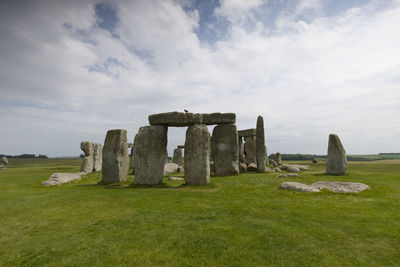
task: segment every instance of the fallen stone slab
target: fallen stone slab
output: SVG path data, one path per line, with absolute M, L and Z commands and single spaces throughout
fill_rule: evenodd
M 289 166 L 286 170 L 289 172 L 296 173 L 300 172 L 300 169 L 294 166 Z
M 281 188 L 303 192 L 320 192 L 320 190 L 325 189 L 332 192 L 337 193 L 358 193 L 365 190 L 369 190 L 370 188 L 368 185 L 360 183 L 348 182 L 332 182 L 321 181 L 308 185 L 296 182 L 285 182 L 280 185 L 280 189 Z
M 320 192 L 320 190 L 318 188 L 304 184 L 296 182 L 285 182 L 280 184 L 280 188 L 285 189 L 297 191 L 302 192 Z
M 239 130 L 238 133 L 239 137 L 255 136 L 256 136 L 256 128 L 250 128 L 252 129 Z
M 150 125 L 161 125 L 181 127 L 194 125 L 195 124 L 201 124 L 210 125 L 217 124 L 236 123 L 236 113 L 213 113 L 209 114 L 205 113 L 174 112 L 171 112 L 149 115 L 149 121 Z
M 174 163 L 165 163 L 164 168 L 164 176 L 167 175 L 179 172 L 180 169 L 178 164 Z
M 290 173 L 288 174 L 281 174 L 276 176 L 277 178 L 281 178 L 294 177 L 298 177 L 300 176 L 296 173 Z
M 367 185 L 362 183 L 350 182 L 332 182 L 321 181 L 314 183 L 310 186 L 312 186 L 321 190 L 321 189 L 325 189 L 336 193 L 357 193 L 366 190 L 370 190 L 371 188 Z
M 63 184 L 68 183 L 72 181 L 79 180 L 81 180 L 81 175 L 85 174 L 87 173 L 81 172 L 79 173 L 53 173 L 47 181 L 42 182 L 42 185 L 46 186 L 50 186 Z
M 181 177 L 169 177 L 169 180 L 172 181 L 182 181 L 185 179 Z

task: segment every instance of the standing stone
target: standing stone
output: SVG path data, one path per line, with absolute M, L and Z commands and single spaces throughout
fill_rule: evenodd
M 8 163 L 9 165 L 8 159 L 6 157 L 2 157 L 0 160 L 0 169 L 7 169 L 8 167 Z
M 247 136 L 243 139 L 245 140 L 244 149 L 245 159 L 245 163 L 248 165 L 252 163 L 256 163 L 256 136 Z
M 135 172 L 134 184 L 141 184 L 152 185 L 161 183 L 163 178 L 164 170 L 164 166 L 167 160 L 167 126 L 159 125 L 152 126 L 141 127 L 135 137 L 134 142 L 134 153 L 133 153 Z
M 126 181 L 127 177 L 128 165 L 129 159 L 128 154 L 127 135 L 127 131 L 123 129 L 108 130 L 105 140 L 104 145 L 102 152 L 102 179 L 103 183 L 114 183 Z
M 281 155 L 278 151 L 276 154 L 275 152 L 275 162 L 279 165 L 283 164 L 282 163 Z
M 260 172 L 265 172 L 266 168 L 266 147 L 265 142 L 264 125 L 263 118 L 262 116 L 258 116 L 257 120 L 256 133 L 256 155 L 257 171 Z
M 328 153 L 327 157 L 327 161 L 326 170 L 327 174 L 336 175 L 343 175 L 346 173 L 347 165 L 347 160 L 345 151 L 340 140 L 338 136 L 334 134 L 330 134 L 329 137 Z
M 83 159 L 83 160 L 80 171 L 81 172 L 89 173 L 93 171 L 94 161 L 93 162 L 94 154 L 94 147 L 93 143 L 87 141 L 83 141 L 80 146 L 85 155 Z
M 210 162 L 214 162 L 214 158 L 213 145 L 212 146 L 213 142 L 213 138 L 214 137 L 210 136 L 210 149 L 209 147 L 210 155 Z
M 220 124 L 215 127 L 212 134 L 213 138 L 212 144 L 214 156 L 215 170 L 215 176 L 222 176 L 237 175 L 239 172 L 238 145 L 238 135 L 237 128 L 235 124 Z
M 175 150 L 174 148 L 173 161 L 173 162 L 179 165 L 180 166 L 182 166 L 183 162 L 183 158 L 182 149 L 176 148 Z
M 241 137 L 239 137 L 239 152 L 238 150 L 239 163 L 244 163 L 244 147 L 243 138 Z
M 134 161 L 134 148 L 132 145 L 130 156 L 130 167 L 132 170 L 132 174 L 135 174 Z
M 94 143 L 93 145 L 94 149 L 93 158 L 93 170 L 94 172 L 101 171 L 102 169 L 102 145 L 97 143 Z
M 196 124 L 188 127 L 186 132 L 185 149 L 185 165 L 184 163 L 185 180 L 186 184 L 191 185 L 197 185 L 208 184 L 210 181 L 210 163 L 209 159 L 210 139 L 210 135 L 207 126 L 203 124 Z

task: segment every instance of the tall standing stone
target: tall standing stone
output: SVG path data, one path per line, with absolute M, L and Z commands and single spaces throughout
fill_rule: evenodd
M 130 166 L 129 166 L 132 170 L 132 174 L 135 174 L 134 161 L 134 148 L 132 145 L 131 149 L 130 158 Z
M 104 145 L 102 152 L 102 179 L 103 183 L 115 183 L 119 182 L 126 181 L 129 161 L 127 139 L 127 131 L 123 129 L 108 130 L 105 140 Z
M 213 138 L 212 144 L 214 156 L 215 172 L 215 176 L 221 176 L 236 175 L 239 173 L 238 144 L 238 135 L 237 128 L 235 124 L 220 124 L 215 127 L 212 134 Z
M 8 167 L 8 163 L 9 165 L 8 159 L 6 157 L 2 157 L 0 160 L 0 169 L 7 169 Z
M 93 145 L 94 149 L 93 156 L 93 170 L 94 172 L 101 171 L 102 169 L 102 148 L 101 144 L 95 143 Z
M 257 171 L 260 172 L 265 172 L 266 170 L 266 147 L 265 142 L 264 123 L 263 118 L 262 116 L 258 116 L 257 120 L 256 135 L 256 155 Z
M 158 184 L 162 182 L 164 171 L 164 165 L 167 159 L 167 126 L 159 125 L 149 126 L 141 127 L 135 137 L 134 142 L 134 151 L 133 156 L 135 172 L 134 184 L 145 184 L 149 185 Z
M 238 150 L 239 163 L 244 163 L 244 147 L 243 138 L 241 137 L 239 137 L 239 152 Z
M 278 151 L 276 154 L 275 152 L 275 156 L 274 159 L 275 157 L 275 162 L 279 165 L 283 164 L 282 163 L 282 160 L 281 155 Z
M 210 181 L 210 165 L 209 160 L 210 139 L 210 135 L 207 126 L 203 124 L 197 124 L 188 127 L 186 132 L 185 149 L 185 165 L 184 163 L 185 180 L 186 184 L 193 185 L 197 185 L 208 184 Z
M 87 141 L 83 141 L 80 146 L 85 155 L 81 166 L 80 172 L 83 172 L 88 173 L 93 171 L 94 163 L 94 156 L 93 158 L 94 151 L 94 147 L 93 143 Z
M 330 134 L 329 137 L 328 152 L 327 159 L 327 163 L 326 170 L 327 174 L 336 175 L 344 175 L 346 172 L 347 166 L 347 162 L 346 153 L 339 138 L 336 134 Z
M 183 156 L 182 149 L 176 148 L 175 150 L 174 148 L 173 161 L 173 162 L 179 165 L 180 166 L 182 166 L 183 160 Z
M 245 142 L 244 147 L 245 159 L 245 163 L 248 165 L 252 163 L 256 163 L 256 136 L 247 136 L 244 138 Z

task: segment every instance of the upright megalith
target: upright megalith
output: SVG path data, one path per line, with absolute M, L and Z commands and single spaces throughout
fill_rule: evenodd
M 8 163 L 9 165 L 8 159 L 6 157 L 2 157 L 0 160 L 0 169 L 7 169 L 8 167 Z
M 183 164 L 183 156 L 182 149 L 176 148 L 175 150 L 174 148 L 173 159 L 173 163 L 175 163 L 179 165 L 180 166 L 184 165 Z
M 102 169 L 102 145 L 97 143 L 94 143 L 93 145 L 94 149 L 93 156 L 93 170 L 94 172 L 101 171 Z
M 212 136 L 213 136 L 212 141 L 215 169 L 215 175 L 220 176 L 237 175 L 239 172 L 238 144 L 238 135 L 237 128 L 235 124 L 220 124 L 214 128 Z
M 281 155 L 279 152 L 276 152 L 274 157 L 275 161 L 278 165 L 281 165 L 282 164 L 282 160 Z
M 243 139 L 244 138 L 240 137 L 238 139 L 239 145 L 238 143 L 239 148 L 238 146 L 238 151 L 239 163 L 244 163 L 244 146 Z
M 134 142 L 134 150 L 133 157 L 135 172 L 134 184 L 144 184 L 149 185 L 158 184 L 162 182 L 164 171 L 164 165 L 167 159 L 167 126 L 163 125 L 155 125 L 151 126 L 141 127 L 135 137 Z
M 265 142 L 264 123 L 263 118 L 262 116 L 258 116 L 257 120 L 256 133 L 256 155 L 257 171 L 260 172 L 265 172 L 266 168 L 266 147 Z
M 186 184 L 193 185 L 197 185 L 208 184 L 210 181 L 210 163 L 209 159 L 210 140 L 210 135 L 207 126 L 204 124 L 196 124 L 192 126 L 189 126 L 186 132 L 185 149 L 185 158 L 184 156 L 185 164 L 184 163 L 185 180 Z
M 85 155 L 81 166 L 80 172 L 83 172 L 88 173 L 93 171 L 94 163 L 94 156 L 93 158 L 94 152 L 94 144 L 90 142 L 86 141 L 82 141 L 80 146 Z
M 344 175 L 346 172 L 347 166 L 347 162 L 346 153 L 339 138 L 336 134 L 330 134 L 329 137 L 328 151 L 327 160 L 326 170 L 327 174 L 336 175 Z
M 256 163 L 256 136 L 248 136 L 244 137 L 244 139 L 245 142 L 244 145 L 245 163 L 248 165 L 252 163 Z
M 128 151 L 127 136 L 127 131 L 123 129 L 108 130 L 105 140 L 104 145 L 102 152 L 102 183 L 115 183 L 119 182 L 126 181 L 129 161 Z

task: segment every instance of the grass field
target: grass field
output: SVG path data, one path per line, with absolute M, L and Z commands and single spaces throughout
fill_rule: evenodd
M 132 187 L 133 176 L 128 176 L 128 181 L 122 185 L 108 186 L 95 185 L 101 178 L 101 173 L 93 173 L 78 182 L 54 187 L 44 187 L 40 184 L 55 172 L 72 172 L 79 171 L 81 159 L 10 159 L 10 169 L 0 171 L 0 264 L 6 266 L 24 265 L 45 266 L 75 265 L 188 266 L 400 266 L 400 160 L 381 160 L 377 162 L 351 162 L 346 176 L 325 176 L 323 162 L 316 164 L 298 178 L 276 178 L 274 174 L 264 174 L 250 173 L 234 177 L 211 177 L 211 184 L 204 186 L 183 186 L 181 181 L 171 182 L 164 179 L 165 183 L 156 187 Z M 279 189 L 279 183 L 286 181 L 296 181 L 309 184 L 320 180 L 361 182 L 370 185 L 372 190 L 354 194 L 336 194 L 324 191 L 320 193 L 303 193 Z

